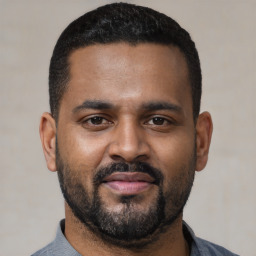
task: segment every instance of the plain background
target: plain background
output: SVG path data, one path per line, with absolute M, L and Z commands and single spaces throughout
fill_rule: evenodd
M 197 174 L 191 197 L 185 209 L 184 218 L 199 236 L 224 246 L 239 254 L 249 256 L 255 255 L 256 227 L 256 168 L 256 74 L 256 1 L 223 0 L 151 1 L 127 1 L 151 7 L 167 14 L 176 20 L 190 32 L 197 46 L 201 60 L 203 75 L 203 89 L 202 110 L 210 110 L 214 123 L 214 130 L 209 162 L 205 170 Z M 38 133 L 38 127 L 41 113 L 48 110 L 48 93 L 47 82 L 49 62 L 54 45 L 62 30 L 74 19 L 86 12 L 110 1 L 58 0 L 53 1 L 37 0 L 1 0 L 0 5 L 0 24 L 1 28 L 0 41 L 1 48 L 0 63 L 1 81 L 0 88 L 1 92 L 0 109 L 1 122 L 0 181 L 1 214 L 0 223 L 0 256 L 29 255 L 49 242 L 54 238 L 58 221 L 64 216 L 63 201 L 56 175 L 47 170 L 42 151 Z

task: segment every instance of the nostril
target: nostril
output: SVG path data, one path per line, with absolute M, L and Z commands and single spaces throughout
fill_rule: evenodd
M 111 155 L 111 158 L 115 161 L 123 161 L 126 160 L 122 157 L 118 155 Z
M 143 154 L 138 156 L 133 160 L 138 161 L 142 161 L 143 162 L 149 159 L 149 155 L 147 154 Z
M 149 156 L 145 154 L 141 155 L 139 155 L 135 157 L 129 157 L 131 158 L 125 157 L 123 157 L 119 155 L 111 155 L 111 159 L 117 162 L 121 161 L 121 162 L 125 161 L 123 162 L 128 162 L 141 161 L 143 162 L 149 159 Z

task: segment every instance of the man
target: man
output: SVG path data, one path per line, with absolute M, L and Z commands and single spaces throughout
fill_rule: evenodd
M 80 17 L 68 26 L 61 35 L 55 47 L 50 65 L 49 86 L 51 113 L 42 114 L 40 126 L 40 134 L 48 169 L 52 171 L 57 171 L 62 192 L 65 199 L 65 220 L 61 220 L 55 241 L 33 255 L 162 255 L 192 256 L 199 255 L 235 255 L 221 247 L 198 238 L 182 219 L 182 213 L 192 187 L 195 171 L 200 171 L 206 166 L 212 131 L 211 115 L 207 111 L 199 114 L 201 93 L 201 72 L 198 54 L 194 44 L 188 33 L 169 17 L 148 8 L 122 3 L 117 3 L 101 7 Z

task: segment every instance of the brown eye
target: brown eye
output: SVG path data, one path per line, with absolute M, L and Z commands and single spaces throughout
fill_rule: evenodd
M 99 115 L 94 115 L 96 116 L 89 116 L 85 119 L 81 120 L 81 122 L 80 122 L 83 128 L 84 128 L 91 131 L 99 131 L 107 129 L 115 124 L 112 122 L 114 121 L 110 121 L 112 120 L 106 118 Z
M 96 116 L 91 118 L 87 121 L 91 121 L 89 122 L 94 125 L 98 125 L 102 124 L 105 119 L 104 118 L 99 116 Z
M 152 122 L 151 120 L 152 124 L 157 125 L 161 125 L 165 124 L 166 120 L 166 119 L 159 117 L 154 117 L 153 119 L 152 117 Z

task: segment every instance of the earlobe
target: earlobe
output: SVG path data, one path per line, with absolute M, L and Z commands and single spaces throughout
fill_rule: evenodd
M 56 134 L 56 124 L 54 119 L 50 113 L 43 113 L 42 117 L 41 118 L 39 130 L 40 134 L 41 141 L 46 161 L 48 169 L 51 171 L 56 171 L 56 162 L 55 164 L 56 156 L 55 150 L 56 144 L 55 146 Z
M 213 126 L 211 116 L 208 112 L 204 112 L 199 115 L 199 116 L 197 120 L 196 129 L 196 151 L 197 155 L 196 170 L 199 171 L 203 170 L 206 165 L 208 160 L 208 156 L 211 139 L 213 128 Z

